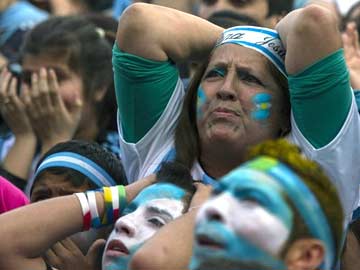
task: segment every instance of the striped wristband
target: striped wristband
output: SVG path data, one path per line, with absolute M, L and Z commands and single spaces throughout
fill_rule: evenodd
M 120 216 L 123 209 L 125 208 L 126 204 L 126 196 L 125 187 L 121 185 L 116 186 L 108 187 L 103 187 L 104 196 L 105 204 L 105 213 L 101 223 L 104 225 L 114 223 Z
M 87 199 L 84 193 L 75 193 L 80 203 L 82 209 L 83 219 L 83 229 L 81 230 L 85 231 L 89 230 L 91 226 L 91 216 L 90 207 Z
M 94 191 L 90 190 L 92 191 L 87 191 L 86 194 L 90 210 L 91 218 L 91 227 L 94 228 L 98 228 L 102 225 L 100 220 L 97 208 L 96 198 L 95 191 Z

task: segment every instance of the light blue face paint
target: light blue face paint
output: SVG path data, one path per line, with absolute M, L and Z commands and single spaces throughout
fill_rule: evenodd
M 123 256 L 112 260 L 108 265 L 104 266 L 102 270 L 127 270 L 129 265 L 129 263 L 134 255 L 138 249 L 140 249 L 143 244 L 138 244 L 140 245 L 133 246 L 133 247 L 129 249 L 129 256 Z
M 207 99 L 204 91 L 202 87 L 200 85 L 197 92 L 197 119 L 202 119 L 203 117 L 204 111 L 204 107 L 206 103 Z
M 249 200 L 258 202 L 261 205 L 267 210 L 283 221 L 287 228 L 291 231 L 293 224 L 293 213 L 291 208 L 283 197 L 284 192 L 281 186 L 273 179 L 262 172 L 244 168 L 232 171 L 224 177 L 223 177 L 215 191 L 217 194 L 223 192 L 228 192 L 238 200 Z
M 145 202 L 156 199 L 161 199 L 166 198 L 180 200 L 184 197 L 185 193 L 185 191 L 179 187 L 173 184 L 167 183 L 156 183 L 142 190 L 136 197 L 132 202 L 138 205 L 144 204 Z
M 254 105 L 254 110 L 251 112 L 251 116 L 254 120 L 261 121 L 267 120 L 270 116 L 271 101 L 272 97 L 270 94 L 266 93 L 259 93 L 255 95 L 254 96 L 252 100 L 252 101 Z
M 292 231 L 293 227 L 293 211 L 289 204 L 284 197 L 285 193 L 302 218 L 312 236 L 317 239 L 321 240 L 325 246 L 325 258 L 321 268 L 327 270 L 331 269 L 335 257 L 334 246 L 332 235 L 328 222 L 316 198 L 309 189 L 297 175 L 289 168 L 275 159 L 267 157 L 260 157 L 246 163 L 220 179 L 218 187 L 214 190 L 214 194 L 229 193 L 235 198 L 240 201 L 244 200 L 255 201 L 277 217 Z M 191 262 L 191 270 L 195 270 L 216 269 L 208 266 L 213 266 L 217 261 L 227 265 L 227 262 L 234 267 L 230 269 L 249 269 L 247 263 L 251 262 L 252 267 L 257 262 L 259 266 L 258 269 L 274 269 L 272 270 L 284 269 L 284 263 L 281 258 L 276 258 L 263 250 L 261 246 L 256 246 L 226 225 L 218 221 L 204 219 L 197 224 L 195 230 L 196 238 L 202 235 L 214 241 L 224 248 L 216 250 L 195 244 L 193 256 Z M 228 269 L 220 264 L 218 269 Z
M 270 255 L 260 249 L 244 238 L 231 231 L 228 226 L 217 221 L 211 221 L 197 224 L 195 231 L 196 236 L 211 236 L 211 239 L 221 246 L 226 247 L 222 249 L 218 249 L 195 245 L 192 258 L 191 257 L 190 268 L 192 270 L 221 269 L 264 269 L 264 265 L 268 269 L 285 270 L 286 266 L 280 259 Z
M 252 269 L 256 266 L 260 269 L 270 269 L 279 270 L 286 269 L 284 262 L 281 259 L 269 254 L 260 247 L 255 245 L 244 237 L 231 230 L 228 226 L 217 221 L 209 220 L 204 220 L 196 225 L 195 232 L 196 237 L 203 236 L 208 237 L 225 248 L 221 249 L 214 249 L 195 244 L 190 266 L 190 270 L 223 269 Z M 293 211 L 286 201 L 283 196 L 284 192 L 282 187 L 273 179 L 262 172 L 257 171 L 240 167 L 223 177 L 217 186 L 214 190 L 214 194 L 228 193 L 239 201 L 243 200 L 256 202 L 279 219 L 291 232 L 293 225 Z M 233 267 L 226 268 L 224 264 Z M 208 265 L 217 266 L 209 268 Z
M 317 199 L 312 192 L 297 174 L 284 164 L 272 158 L 264 156 L 265 157 L 260 157 L 243 165 L 245 167 L 263 171 L 277 180 L 277 181 L 283 188 L 285 193 L 288 194 L 288 198 L 290 199 L 306 225 L 310 233 L 313 237 L 322 241 L 325 246 L 325 256 L 323 264 L 321 268 L 327 270 L 332 268 L 336 255 L 333 236 L 329 223 Z

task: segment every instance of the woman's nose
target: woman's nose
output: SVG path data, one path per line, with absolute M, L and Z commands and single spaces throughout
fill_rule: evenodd
M 216 94 L 216 97 L 221 100 L 226 101 L 235 101 L 236 97 L 235 98 L 235 93 L 232 91 L 227 90 L 223 89 L 219 90 Z

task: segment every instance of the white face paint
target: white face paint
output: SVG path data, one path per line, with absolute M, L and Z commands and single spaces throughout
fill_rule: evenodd
M 160 198 L 164 195 L 158 190 L 151 190 L 148 187 L 146 193 L 140 193 L 124 212 L 131 212 L 123 216 L 118 219 L 113 230 L 108 239 L 103 258 L 103 269 L 116 269 L 115 266 L 123 264 L 123 257 L 130 257 L 135 250 L 148 239 L 154 235 L 160 228 L 176 218 L 182 215 L 184 208 L 184 204 L 182 200 L 178 198 L 178 195 L 185 192 L 181 189 L 172 185 L 174 190 L 170 191 L 177 193 L 172 197 L 167 196 L 164 198 Z
M 206 202 L 202 208 L 201 208 L 197 217 L 197 223 L 213 218 L 221 219 L 222 223 L 236 234 L 241 236 L 270 254 L 274 255 L 278 255 L 284 245 L 290 234 L 289 230 L 283 222 L 261 205 L 255 201 L 246 200 L 242 201 L 238 200 L 227 192 L 225 192 L 220 195 Z

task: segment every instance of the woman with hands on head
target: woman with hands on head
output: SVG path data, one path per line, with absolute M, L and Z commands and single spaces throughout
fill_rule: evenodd
M 152 173 L 161 161 L 174 157 L 191 169 L 194 178 L 210 184 L 244 162 L 247 148 L 268 139 L 285 137 L 300 147 L 305 155 L 316 161 L 322 166 L 337 188 L 345 211 L 345 221 L 349 221 L 359 196 L 358 183 L 360 168 L 353 157 L 357 155 L 359 146 L 356 142 L 360 140 L 360 119 L 350 85 L 337 19 L 333 12 L 324 5 L 312 4 L 289 13 L 277 25 L 275 30 L 263 28 L 241 26 L 224 30 L 197 17 L 174 10 L 142 3 L 133 5 L 125 11 L 120 20 L 116 41 L 113 51 L 113 61 L 119 116 L 119 128 L 121 148 L 124 153 L 122 159 L 130 182 Z M 174 246 L 191 247 L 194 214 L 187 214 L 161 230 L 136 253 L 132 261 L 132 269 L 178 269 L 187 267 L 190 253 Z M 185 91 L 175 64 L 189 59 L 205 61 L 193 78 L 189 88 Z
M 19 113 L 26 123 L 30 122 L 32 133 L 32 140 L 25 145 L 34 152 L 36 143 L 33 139 L 35 135 L 41 147 L 41 153 L 44 153 L 56 143 L 69 140 L 75 138 L 102 143 L 116 152 L 118 147 L 113 147 L 115 132 L 111 131 L 116 124 L 115 118 L 116 106 L 114 102 L 112 87 L 111 48 L 117 23 L 110 18 L 72 17 L 61 17 L 59 18 L 52 18 L 36 26 L 29 34 L 24 43 L 21 54 L 22 73 L 21 78 L 24 91 L 23 98 L 18 98 L 20 104 Z M 24 160 L 23 169 L 19 170 L 16 166 L 21 166 L 11 161 L 19 157 L 13 150 L 4 162 L 4 167 L 14 173 L 20 172 L 22 177 L 26 179 L 28 175 L 29 162 Z M 12 86 L 7 78 L 2 85 L 3 100 L 8 100 L 7 95 L 15 96 Z M 19 137 L 15 143 L 24 145 Z M 21 113 L 22 108 L 26 108 L 26 114 Z M 102 23 L 107 20 L 111 20 L 111 22 Z M 95 25 L 101 25 L 104 29 Z

